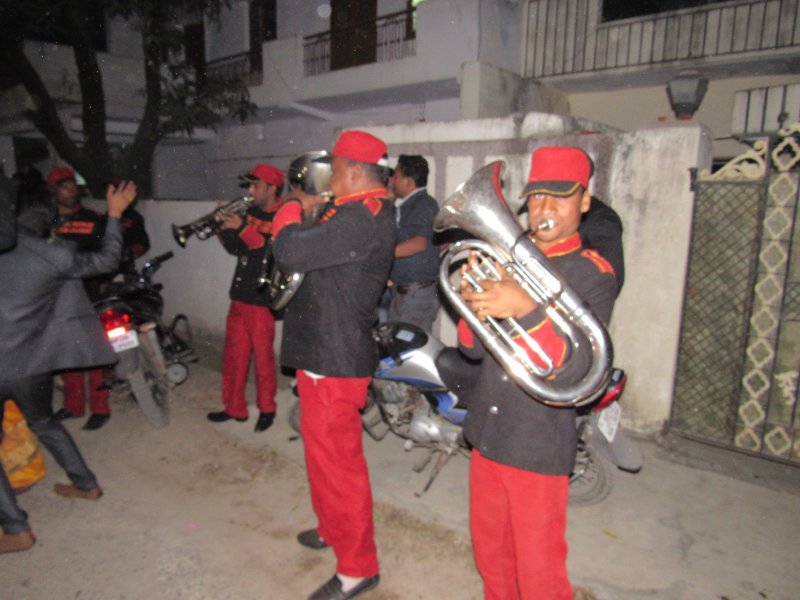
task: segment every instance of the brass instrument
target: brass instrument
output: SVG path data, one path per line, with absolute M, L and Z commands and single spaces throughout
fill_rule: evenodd
M 550 406 L 582 406 L 594 400 L 605 388 L 609 378 L 613 354 L 612 344 L 604 326 L 591 312 L 582 300 L 551 266 L 547 258 L 524 232 L 509 209 L 501 192 L 500 181 L 506 163 L 498 160 L 477 171 L 450 196 L 442 206 L 434 222 L 435 231 L 459 227 L 480 239 L 458 241 L 446 252 L 440 265 L 440 282 L 446 296 L 511 378 L 529 395 L 536 400 Z M 566 337 L 573 353 L 584 350 L 583 345 L 588 344 L 592 359 L 590 367 L 576 384 L 564 384 L 559 381 L 552 361 L 540 346 L 515 319 L 496 319 L 488 316 L 484 322 L 480 321 L 460 295 L 461 276 L 456 283 L 450 280 L 452 266 L 469 258 L 474 252 L 476 265 L 461 275 L 474 290 L 482 292 L 481 281 L 501 278 L 495 263 L 500 264 L 544 310 L 554 324 Z M 531 359 L 528 350 L 539 358 L 544 365 L 540 366 Z M 553 226 L 545 220 L 539 227 L 546 229 Z
M 254 202 L 254 197 L 249 195 L 237 198 L 217 208 L 213 211 L 185 225 L 181 226 L 172 225 L 172 233 L 175 240 L 181 247 L 185 247 L 187 242 L 188 238 L 194 235 L 201 240 L 207 239 L 219 229 L 220 225 L 218 217 L 223 215 L 232 214 L 244 215 L 247 210 Z
M 325 151 L 311 151 L 296 156 L 291 162 L 286 174 L 287 183 L 291 189 L 299 189 L 307 194 L 329 196 L 329 186 L 332 172 L 329 153 Z M 294 296 L 304 279 L 304 273 L 283 273 L 277 268 L 273 259 L 259 278 L 259 286 L 267 286 L 268 305 L 274 310 L 280 310 L 285 307 Z M 314 214 L 308 217 L 308 221 L 317 221 L 324 211 L 326 205 L 322 204 L 317 207 Z

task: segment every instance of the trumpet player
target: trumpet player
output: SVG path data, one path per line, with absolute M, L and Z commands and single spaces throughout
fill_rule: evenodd
M 248 407 L 245 392 L 251 357 L 254 357 L 257 394 L 256 404 L 260 413 L 254 428 L 255 432 L 263 432 L 273 424 L 276 412 L 275 396 L 277 391 L 276 361 L 273 346 L 275 330 L 275 318 L 267 304 L 267 289 L 259 286 L 258 279 L 270 257 L 270 243 L 273 219 L 282 202 L 280 195 L 284 182 L 283 172 L 272 164 L 262 163 L 239 177 L 254 200 L 244 216 L 228 213 L 219 215 L 220 226 L 218 236 L 227 252 L 238 258 L 229 293 L 231 301 L 227 317 L 222 369 L 222 410 L 208 413 L 207 418 L 216 424 L 230 420 L 242 422 L 248 420 Z
M 297 369 L 297 382 L 301 406 L 301 425 L 312 504 L 319 525 L 298 534 L 299 543 L 316 551 L 331 546 L 337 558 L 336 574 L 312 594 L 308 600 L 347 600 L 379 585 L 379 572 L 372 514 L 372 497 L 366 460 L 363 451 L 360 409 L 365 406 L 368 386 L 378 362 L 378 349 L 371 335 L 377 306 L 391 267 L 395 243 L 394 216 L 387 189 L 388 165 L 386 143 L 364 131 L 345 131 L 332 148 L 330 190 L 334 198 L 318 221 L 303 225 L 303 212 L 314 199 L 304 197 L 287 201 L 276 216 L 274 250 L 276 264 L 282 271 L 305 273 L 304 281 L 286 309 L 281 357 L 282 365 Z
M 486 599 L 572 600 L 573 596 L 566 568 L 567 548 L 565 537 L 568 481 L 576 453 L 575 409 L 549 406 L 532 399 L 507 376 L 501 365 L 488 354 L 463 320 L 459 324 L 459 347 L 471 358 L 483 358 L 478 383 L 468 394 L 469 411 L 463 431 L 474 448 L 470 468 L 470 521 L 476 565 L 482 577 Z M 588 155 L 578 147 L 541 147 L 532 154 L 529 177 L 523 193 L 528 213 L 529 236 L 591 309 L 606 324 L 610 316 L 618 287 L 610 264 L 593 250 L 583 249 L 578 231 L 582 214 L 589 209 L 591 200 L 587 186 L 594 167 Z M 483 291 L 474 291 L 462 282 L 462 296 L 479 320 L 514 318 L 537 340 L 558 369 L 555 377 L 578 378 L 588 369 L 589 356 L 567 356 L 569 344 L 532 297 L 515 280 L 504 274 L 500 280 L 482 282 Z

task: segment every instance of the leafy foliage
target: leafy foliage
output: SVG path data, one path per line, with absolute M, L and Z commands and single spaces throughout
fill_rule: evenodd
M 152 158 L 157 144 L 167 136 L 180 132 L 190 135 L 198 128 L 217 128 L 227 117 L 243 121 L 255 113 L 256 107 L 250 100 L 246 84 L 236 77 L 197 69 L 186 61 L 183 25 L 203 19 L 214 23 L 231 0 L 0 0 L 0 47 L 5 59 L 0 67 L 0 90 L 22 85 L 32 101 L 25 114 L 53 145 L 61 157 L 83 175 L 94 194 L 102 195 L 105 183 L 115 176 L 135 179 L 143 193 L 150 193 Z M 103 15 L 108 18 L 120 18 L 141 35 L 144 106 L 133 142 L 124 146 L 120 152 L 112 153 L 106 129 L 106 99 L 100 65 L 104 48 Z M 66 101 L 49 90 L 26 53 L 24 45 L 25 38 L 72 46 L 82 107 L 83 140 L 73 141 L 62 120 L 62 110 Z

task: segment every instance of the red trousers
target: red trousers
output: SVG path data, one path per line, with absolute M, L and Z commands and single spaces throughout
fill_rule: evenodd
M 372 577 L 379 572 L 374 535 L 372 497 L 367 464 L 363 451 L 361 415 L 359 411 L 365 404 L 370 378 L 312 378 L 304 371 L 297 371 L 297 382 L 301 405 L 301 426 L 312 505 L 318 519 L 318 533 L 333 549 L 337 558 L 337 573 L 354 577 Z
M 275 330 L 275 319 L 269 308 L 231 301 L 226 323 L 226 332 L 223 353 L 222 380 L 222 397 L 226 413 L 236 418 L 248 418 L 248 410 L 245 392 L 250 365 L 251 353 L 254 357 L 257 394 L 257 406 L 260 412 L 276 412 L 275 396 L 277 391 L 276 361 L 273 346 Z
M 539 474 L 504 465 L 482 457 L 477 450 L 473 450 L 470 468 L 470 522 L 475 560 L 484 584 L 485 600 L 572 600 L 573 596 L 566 569 L 567 547 L 565 536 L 568 493 L 568 477 Z
M 64 409 L 77 416 L 83 416 L 85 409 L 86 399 L 85 374 L 88 374 L 89 384 L 89 409 L 92 414 L 110 414 L 109 399 L 109 388 L 103 387 L 104 379 L 104 369 L 99 369 L 87 370 L 66 371 L 61 373 L 63 385 L 64 403 Z

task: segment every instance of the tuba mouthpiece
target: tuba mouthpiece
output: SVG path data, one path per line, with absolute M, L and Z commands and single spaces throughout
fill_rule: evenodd
M 552 229 L 555 225 L 554 219 L 547 218 L 540 222 L 537 228 L 537 231 L 548 231 Z

